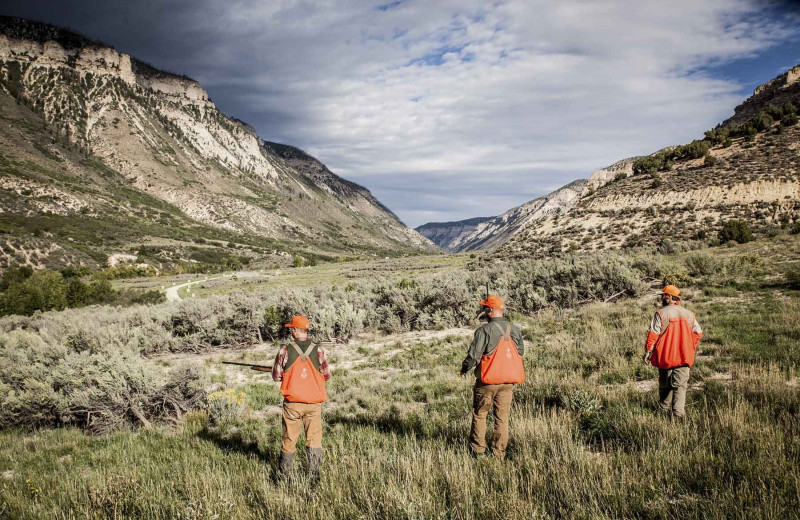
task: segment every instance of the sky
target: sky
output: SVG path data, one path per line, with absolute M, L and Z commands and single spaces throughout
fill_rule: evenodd
M 733 114 L 734 107 L 753 93 L 752 89 L 800 63 L 800 2 L 760 0 L 479 0 L 227 0 L 94 0 L 2 0 L 0 13 L 29 18 L 71 28 L 163 69 L 199 80 L 222 112 L 252 124 L 263 139 L 297 146 L 319 159 L 335 173 L 365 186 L 409 226 L 499 214 L 626 157 L 651 153 L 665 146 L 689 142 Z

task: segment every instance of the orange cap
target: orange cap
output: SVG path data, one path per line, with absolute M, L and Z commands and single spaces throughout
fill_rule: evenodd
M 489 307 L 493 309 L 501 310 L 504 309 L 504 303 L 503 299 L 498 296 L 494 295 L 490 295 L 484 300 L 479 302 L 480 305 Z
M 285 324 L 285 328 L 286 327 L 301 329 L 309 329 L 310 322 L 308 318 L 304 316 L 300 315 L 295 315 L 290 323 Z
M 662 293 L 670 295 L 676 298 L 680 298 L 680 291 L 676 286 L 672 285 L 668 285 L 663 288 Z

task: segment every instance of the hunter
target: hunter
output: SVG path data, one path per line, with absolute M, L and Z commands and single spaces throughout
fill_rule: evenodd
M 272 379 L 281 382 L 281 393 L 284 398 L 282 418 L 282 442 L 278 473 L 278 480 L 284 480 L 289 476 L 295 455 L 296 445 L 301 429 L 304 429 L 310 479 L 313 485 L 319 484 L 322 459 L 322 423 L 321 418 L 322 404 L 327 398 L 325 382 L 332 378 L 325 352 L 321 346 L 311 341 L 308 336 L 309 320 L 306 316 L 294 316 L 290 323 L 285 324 L 292 334 L 292 340 L 281 345 L 272 368 Z
M 473 391 L 473 409 L 469 444 L 472 455 L 478 457 L 485 456 L 487 451 L 486 434 L 486 424 L 488 412 L 492 410 L 495 424 L 491 447 L 491 454 L 501 460 L 505 458 L 509 435 L 509 422 L 510 410 L 513 397 L 514 385 L 522 383 L 525 378 L 522 357 L 524 353 L 524 343 L 519 329 L 503 317 L 504 303 L 500 296 L 490 295 L 480 303 L 482 316 L 488 317 L 488 322 L 477 329 L 461 368 L 461 377 L 466 378 L 469 371 L 474 368 L 476 379 Z
M 656 311 L 651 321 L 645 345 L 644 364 L 650 363 L 659 369 L 659 402 L 661 409 L 679 419 L 685 417 L 685 404 L 690 368 L 694 363 L 695 353 L 702 336 L 702 331 L 693 313 L 680 305 L 680 291 L 675 285 L 668 285 L 662 289 L 661 298 L 662 308 Z

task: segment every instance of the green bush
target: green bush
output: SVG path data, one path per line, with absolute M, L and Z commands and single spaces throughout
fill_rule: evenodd
M 237 392 L 232 388 L 231 388 L 210 393 L 207 397 L 207 401 L 209 421 L 212 426 L 220 426 L 237 422 L 243 416 L 246 406 L 246 395 L 242 392 Z
M 694 277 L 713 274 L 720 268 L 720 262 L 715 258 L 710 255 L 701 253 L 695 253 L 687 256 L 684 260 L 689 275 Z
M 725 243 L 732 241 L 743 243 L 749 242 L 753 239 L 751 230 L 750 229 L 746 222 L 739 220 L 727 220 L 723 225 L 719 233 L 719 238 L 720 242 Z
M 61 274 L 57 272 L 43 271 L 36 271 L 23 280 L 10 283 L 7 289 L 0 296 L 0 315 L 16 314 L 23 315 L 32 315 L 35 311 L 60 310 L 67 308 L 67 287 Z
M 664 156 L 660 154 L 652 156 L 641 157 L 634 160 L 633 167 L 633 171 L 635 175 L 644 174 L 650 174 L 662 170 L 664 167 Z
M 165 297 L 157 291 L 140 292 L 131 290 L 123 292 L 116 291 L 105 277 L 87 282 L 82 281 L 73 271 L 66 271 L 67 278 L 61 272 L 49 271 L 34 271 L 26 266 L 8 270 L 0 280 L 0 316 L 15 314 L 29 316 L 38 311 L 61 310 L 95 304 L 120 304 L 125 305 L 162 302 Z

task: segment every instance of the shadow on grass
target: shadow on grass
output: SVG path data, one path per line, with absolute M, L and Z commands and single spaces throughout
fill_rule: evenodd
M 434 439 L 441 441 L 449 447 L 466 449 L 468 445 L 468 431 L 455 425 L 453 420 L 444 423 L 420 415 L 410 414 L 404 417 L 394 413 L 385 413 L 377 416 L 355 415 L 332 415 L 326 421 L 331 425 L 336 425 L 368 427 L 383 433 L 392 433 L 406 437 L 413 437 L 421 439 Z M 465 410 L 464 414 L 468 414 L 471 410 Z
M 266 452 L 259 447 L 258 443 L 244 439 L 237 433 L 226 433 L 212 429 L 207 427 L 201 430 L 196 434 L 198 438 L 212 442 L 225 451 L 230 452 L 236 452 L 249 457 L 256 457 L 263 463 L 269 466 L 273 474 L 277 469 L 279 456 L 277 451 L 270 450 Z

